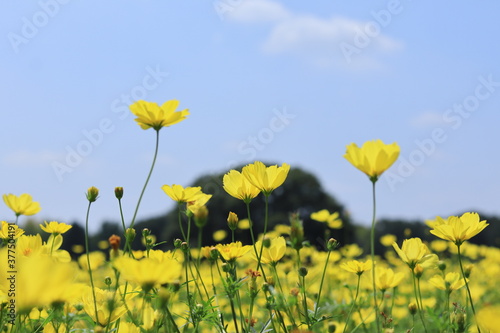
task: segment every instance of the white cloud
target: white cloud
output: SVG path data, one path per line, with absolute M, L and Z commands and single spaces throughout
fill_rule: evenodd
M 382 53 L 389 53 L 400 48 L 401 43 L 381 33 L 368 36 L 364 32 L 369 23 L 340 17 L 325 19 L 309 15 L 299 15 L 275 24 L 268 38 L 263 45 L 263 50 L 268 53 L 276 54 L 289 53 L 301 56 L 316 64 L 333 65 L 338 64 L 346 66 L 358 61 L 357 65 L 373 62 L 376 55 Z M 357 41 L 364 39 L 363 44 Z
M 411 124 L 413 127 L 420 128 L 424 128 L 444 126 L 448 126 L 449 124 L 445 122 L 445 121 L 442 114 L 440 113 L 430 111 L 426 111 L 421 113 L 415 117 L 411 119 Z
M 53 161 L 61 160 L 65 157 L 62 154 L 48 151 L 44 150 L 44 151 L 33 152 L 29 151 L 21 150 L 20 151 L 16 151 L 4 156 L 3 161 L 6 165 L 13 167 L 43 167 L 50 166 Z
M 281 4 L 273 1 L 265 0 L 238 0 L 242 3 L 234 6 L 233 10 L 228 11 L 227 17 L 233 21 L 246 22 L 276 22 L 287 18 L 291 15 L 288 10 L 284 8 Z
M 384 34 L 383 27 L 376 20 L 362 21 L 336 16 L 324 18 L 309 14 L 299 13 L 292 13 L 281 4 L 270 0 L 245 0 L 228 15 L 235 21 L 242 22 L 269 22 L 273 23 L 269 34 L 261 46 L 264 53 L 271 54 L 291 54 L 320 67 L 326 67 L 371 68 L 380 67 L 379 56 L 392 53 L 402 47 L 402 43 Z

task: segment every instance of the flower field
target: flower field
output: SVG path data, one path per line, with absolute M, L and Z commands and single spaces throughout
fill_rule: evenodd
M 141 202 L 155 164 L 161 130 L 186 119 L 189 110 L 176 111 L 180 102 L 173 100 L 160 105 L 140 100 L 129 107 L 143 130 L 153 129 L 156 134 L 156 148 L 151 168 L 131 219 L 124 219 L 121 209 L 124 188 L 114 188 L 124 230 L 121 235 L 108 235 L 109 251 L 89 252 L 88 215 L 99 196 L 99 189 L 91 187 L 86 191 L 87 211 L 85 252 L 75 261 L 62 247 L 65 233 L 72 227 L 62 222 L 50 221 L 40 225 L 40 235 L 26 235 L 18 225 L 21 216 L 36 215 L 41 205 L 28 194 L 3 194 L 4 203 L 14 212 L 13 219 L 1 221 L 0 274 L 0 332 L 118 332 L 242 332 L 365 332 L 426 332 L 500 332 L 500 292 L 497 286 L 500 275 L 500 249 L 472 244 L 467 241 L 488 228 L 488 222 L 472 211 L 459 216 L 437 217 L 426 222 L 435 239 L 428 243 L 418 238 L 397 239 L 389 234 L 375 240 L 375 203 L 370 239 L 370 253 L 365 253 L 357 244 L 341 244 L 333 238 L 324 238 L 322 250 L 311 246 L 305 238 L 302 217 L 291 211 L 288 223 L 268 228 L 269 208 L 274 191 L 286 181 L 290 166 L 286 164 L 268 166 L 258 161 L 247 165 L 240 170 L 228 170 L 223 179 L 223 188 L 228 195 L 240 200 L 248 215 L 242 217 L 228 211 L 227 226 L 232 242 L 207 245 L 191 242 L 193 230 L 206 227 L 209 213 L 205 204 L 212 198 L 199 187 L 186 187 L 176 184 L 161 186 L 166 195 L 176 203 L 182 239 L 158 239 L 148 230 L 136 230 L 134 226 Z M 398 158 L 400 150 L 396 143 L 387 144 L 375 139 L 360 146 L 353 143 L 347 146 L 345 159 L 367 176 L 367 186 L 371 186 L 375 202 L 377 181 Z M 343 228 L 337 213 L 323 210 L 311 214 L 311 219 L 327 224 L 330 229 Z M 262 195 L 266 206 L 262 231 L 252 223 L 252 201 Z M 242 244 L 234 235 L 245 218 L 252 243 Z M 133 248 L 131 244 L 136 236 L 145 240 L 143 249 Z M 384 256 L 375 255 L 374 247 L 380 241 L 386 248 Z M 172 250 L 165 251 L 158 248 L 166 242 L 173 245 Z M 48 235 L 47 241 L 43 241 L 41 234 Z

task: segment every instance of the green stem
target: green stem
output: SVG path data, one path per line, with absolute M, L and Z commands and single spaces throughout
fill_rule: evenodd
M 420 318 L 424 328 L 425 332 L 427 333 L 427 331 L 425 323 L 423 316 L 423 304 L 420 303 L 419 300 L 417 289 L 416 278 L 412 268 L 412 274 L 414 289 L 415 298 L 417 305 L 418 310 Z
M 149 181 L 153 171 L 157 157 L 159 145 L 159 130 L 156 130 L 156 142 L 154 155 L 151 167 L 149 172 L 142 190 L 137 203 L 132 220 L 129 228 L 133 228 L 135 221 L 139 208 L 142 198 L 144 194 Z
M 329 250 L 327 256 L 323 270 L 322 276 L 318 293 L 314 314 L 314 318 L 316 318 L 319 308 L 320 299 L 322 291 L 323 285 L 327 267 L 331 253 Z
M 86 254 L 87 259 L 88 269 L 90 280 L 94 303 L 94 307 L 96 319 L 96 323 L 99 323 L 97 304 L 95 289 L 92 273 L 90 258 L 89 243 L 89 239 L 88 226 L 90 209 L 92 201 L 89 201 L 89 202 L 86 215 L 85 236 L 85 240 Z
M 376 272 L 375 265 L 376 267 L 375 258 L 375 235 L 376 213 L 376 180 L 372 180 L 372 189 L 373 209 L 371 230 L 370 239 L 370 244 L 372 267 L 372 280 L 373 294 L 374 308 L 376 320 L 376 324 L 377 332 L 380 332 L 379 313 L 376 293 L 377 295 L 376 282 Z
M 472 311 L 476 322 L 476 326 L 478 331 L 478 333 L 482 333 L 481 332 L 479 325 L 477 321 L 476 314 L 470 290 L 467 279 L 464 272 L 461 256 L 460 245 L 462 244 L 456 244 L 457 246 L 457 250 L 460 268 L 461 270 L 462 276 L 464 280 L 467 291 L 468 296 L 471 306 Z
M 356 274 L 358 275 L 358 279 L 357 284 L 355 296 L 350 308 L 346 321 L 346 323 L 344 327 L 343 333 L 345 333 L 348 326 L 351 315 L 353 310 L 356 305 L 357 300 L 359 293 L 360 286 L 360 282 L 361 274 Z
M 182 202 L 178 202 L 178 221 L 180 230 L 182 234 L 182 236 L 185 242 L 188 242 L 187 239 L 186 235 L 184 231 L 184 229 L 182 225 L 181 210 L 181 205 L 183 204 Z

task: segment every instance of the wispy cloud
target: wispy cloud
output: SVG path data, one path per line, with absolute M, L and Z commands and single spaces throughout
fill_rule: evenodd
M 282 4 L 267 0 L 243 0 L 240 5 L 235 7 L 227 16 L 229 20 L 240 22 L 277 22 L 286 19 L 292 15 Z
M 64 158 L 63 154 L 58 153 L 45 150 L 41 151 L 34 151 L 21 150 L 10 153 L 4 156 L 2 160 L 6 166 L 15 167 L 27 167 L 29 168 L 50 166 L 54 160 L 60 160 Z
M 426 111 L 419 114 L 410 120 L 411 127 L 420 128 L 426 128 L 433 127 L 450 126 L 445 120 L 442 113 L 435 112 L 431 111 Z
M 402 43 L 386 35 L 380 30 L 375 34 L 367 35 L 366 31 L 378 22 L 372 21 L 362 21 L 344 17 L 336 16 L 325 18 L 306 13 L 293 13 L 278 2 L 267 0 L 247 0 L 230 13 L 230 19 L 237 22 L 252 23 L 268 22 L 272 24 L 268 35 L 261 45 L 264 53 L 272 55 L 285 54 L 291 54 L 315 65 L 323 67 L 340 67 L 353 68 L 380 67 L 378 56 L 391 53 L 402 48 Z M 346 58 L 346 52 L 354 52 Z M 366 38 L 362 43 L 357 41 Z

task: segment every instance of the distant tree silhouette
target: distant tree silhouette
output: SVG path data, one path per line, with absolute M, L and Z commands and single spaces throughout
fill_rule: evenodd
M 352 223 L 343 206 L 336 201 L 333 197 L 324 191 L 318 180 L 314 175 L 299 168 L 292 168 L 284 184 L 273 192 L 269 199 L 269 231 L 277 224 L 289 225 L 289 214 L 297 211 L 303 220 L 306 238 L 315 246 L 322 247 L 325 241 L 325 237 L 333 237 L 344 244 L 354 242 Z M 203 228 L 202 241 L 203 245 L 213 244 L 212 233 L 217 230 L 222 229 L 229 230 L 227 226 L 227 216 L 230 211 L 236 213 L 241 220 L 247 217 L 246 206 L 242 201 L 234 198 L 225 192 L 222 186 L 222 180 L 224 173 L 209 175 L 204 175 L 195 180 L 191 186 L 201 186 L 204 193 L 213 194 L 207 205 L 209 211 L 208 224 Z M 176 209 L 163 216 L 143 221 L 136 224 L 138 235 L 143 228 L 148 228 L 161 240 L 166 240 L 170 245 L 175 238 L 181 238 Z M 331 212 L 338 212 L 344 224 L 343 230 L 329 230 L 325 224 L 310 220 L 310 213 L 326 208 Z M 263 231 L 264 219 L 264 200 L 261 194 L 251 202 L 250 207 L 252 220 L 254 224 L 254 232 L 258 234 Z M 247 244 L 251 241 L 248 230 L 238 230 L 237 238 Z M 193 235 L 191 242 L 196 245 L 197 229 L 192 225 Z M 137 239 L 134 245 L 140 245 Z M 235 170 L 241 170 L 241 166 Z M 229 242 L 229 238 L 223 241 Z

